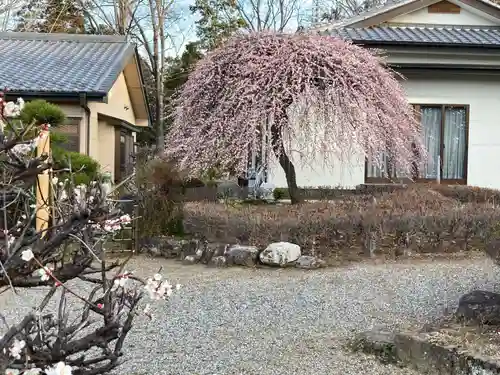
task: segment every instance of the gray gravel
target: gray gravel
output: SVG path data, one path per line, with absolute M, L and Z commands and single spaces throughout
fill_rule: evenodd
M 370 357 L 354 355 L 342 350 L 343 341 L 357 332 L 378 327 L 406 327 L 420 325 L 440 317 L 445 310 L 455 307 L 460 295 L 477 288 L 490 290 L 497 289 L 497 270 L 490 260 L 481 257 L 463 261 L 437 261 L 412 264 L 357 265 L 346 268 L 327 269 L 322 271 L 228 269 L 216 270 L 200 266 L 182 266 L 178 263 L 141 258 L 133 260 L 132 269 L 149 276 L 162 264 L 170 282 L 184 284 L 182 291 L 156 313 L 157 319 L 151 323 L 139 322 L 128 338 L 125 350 L 134 353 L 117 373 L 131 375 L 220 375 L 224 374 L 273 375 L 366 374 L 380 375 L 415 374 L 411 370 L 382 365 Z M 3 296 L 0 300 L 1 311 L 12 309 L 14 315 L 14 300 Z

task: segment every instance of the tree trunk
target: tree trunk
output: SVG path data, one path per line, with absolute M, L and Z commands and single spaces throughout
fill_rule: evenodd
M 292 204 L 297 204 L 303 201 L 300 191 L 298 188 L 296 180 L 296 173 L 295 168 L 292 162 L 286 153 L 284 148 L 282 136 L 281 131 L 281 126 L 277 125 L 272 125 L 271 129 L 272 141 L 273 150 L 275 154 L 279 161 L 280 165 L 284 170 L 287 182 L 290 199 Z M 287 119 L 286 116 L 283 120 Z

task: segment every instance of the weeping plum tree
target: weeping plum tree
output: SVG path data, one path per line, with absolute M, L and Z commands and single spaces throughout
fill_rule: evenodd
M 284 171 L 293 204 L 301 201 L 297 185 L 293 151 L 312 165 L 322 164 L 334 168 L 336 164 L 351 161 L 354 155 L 372 157 L 376 164 L 382 153 L 387 153 L 398 170 L 410 173 L 417 158 L 423 157 L 419 126 L 394 72 L 387 68 L 382 58 L 368 50 L 328 36 L 301 34 L 252 33 L 236 36 L 208 54 L 198 63 L 174 101 L 174 122 L 167 141 L 167 155 L 178 160 L 181 166 L 196 175 L 214 166 L 224 170 L 243 171 L 247 169 L 249 153 L 256 145 L 263 145 L 263 152 L 276 158 L 267 157 L 263 162 L 267 164 L 277 160 Z

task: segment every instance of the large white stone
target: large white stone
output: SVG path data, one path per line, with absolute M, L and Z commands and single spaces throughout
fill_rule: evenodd
M 262 263 L 270 265 L 278 266 L 282 266 L 288 263 L 296 261 L 301 255 L 301 250 L 299 245 L 287 242 L 278 242 L 269 244 L 265 250 L 260 253 L 260 259 Z

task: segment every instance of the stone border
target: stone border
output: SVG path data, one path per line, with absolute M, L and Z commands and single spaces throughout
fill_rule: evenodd
M 456 346 L 443 346 L 427 341 L 417 334 L 397 333 L 378 331 L 369 331 L 358 335 L 352 344 L 352 349 L 375 355 L 384 363 L 391 363 L 402 366 L 408 366 L 425 374 L 456 375 L 492 375 L 500 374 L 500 362 L 461 351 Z
M 272 262 L 275 254 L 270 250 L 271 246 L 265 249 L 258 249 L 257 247 L 238 244 L 211 243 L 205 240 L 193 239 L 180 239 L 172 237 L 156 237 L 139 244 L 139 253 L 145 253 L 154 257 L 160 257 L 182 261 L 183 264 L 188 265 L 200 263 L 212 267 L 244 266 L 249 267 L 267 266 L 284 268 L 293 267 L 303 269 L 315 269 L 326 267 L 326 261 L 314 256 L 301 254 L 298 245 L 287 243 L 288 247 L 295 247 L 294 256 L 291 261 L 286 256 L 282 258 L 278 253 L 278 261 Z M 266 262 L 266 259 L 271 259 L 271 262 Z M 288 255 L 286 251 L 282 253 Z

